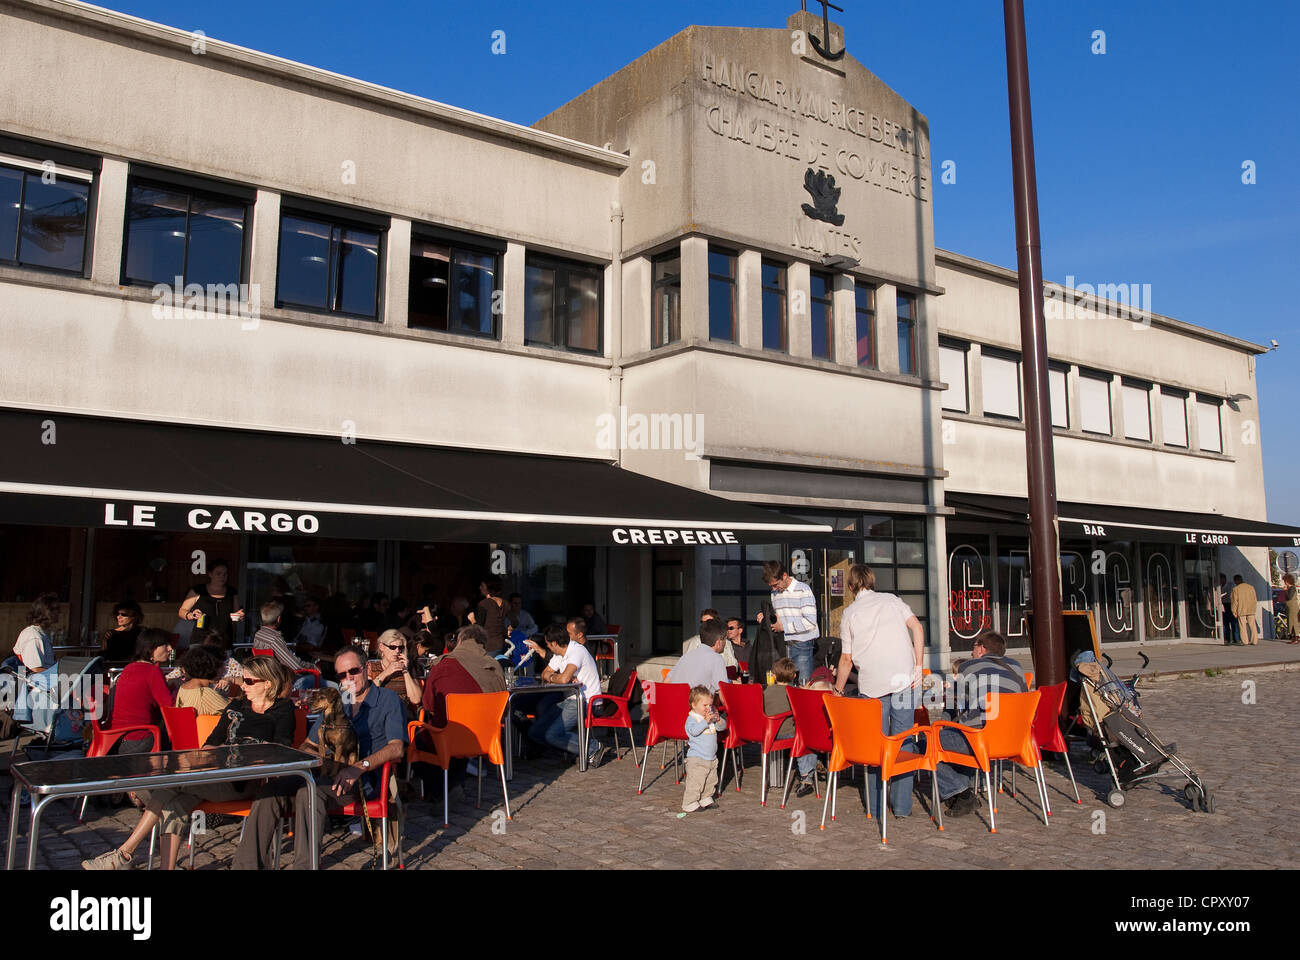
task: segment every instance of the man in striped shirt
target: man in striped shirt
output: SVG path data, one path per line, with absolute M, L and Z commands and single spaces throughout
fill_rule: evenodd
M 260 611 L 261 627 L 254 636 L 252 643 L 253 650 L 270 650 L 275 659 L 292 671 L 311 668 L 313 665 L 298 658 L 287 646 L 279 629 L 284 608 L 278 601 L 269 601 L 261 606 Z
M 770 626 L 774 632 L 783 634 L 789 657 L 796 663 L 799 685 L 807 685 L 812 673 L 814 664 L 814 642 L 820 635 L 817 624 L 817 609 L 815 596 L 807 584 L 794 579 L 780 561 L 768 561 L 762 566 L 763 578 L 772 591 L 771 600 L 777 618 Z

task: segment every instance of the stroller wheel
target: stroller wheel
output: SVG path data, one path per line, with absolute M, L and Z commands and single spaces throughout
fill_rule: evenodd
M 1104 774 L 1107 772 L 1107 765 L 1101 760 L 1099 759 L 1093 762 L 1093 769 L 1095 773 Z
M 1117 789 L 1111 791 L 1107 797 L 1107 801 L 1110 806 L 1118 809 L 1124 805 L 1126 797 L 1123 791 Z
M 1200 807 L 1202 811 L 1208 814 L 1213 814 L 1215 810 L 1214 795 L 1207 787 L 1200 798 Z
M 1184 788 L 1183 792 L 1185 798 L 1194 811 L 1201 801 L 1202 797 L 1200 789 L 1194 784 L 1188 783 Z

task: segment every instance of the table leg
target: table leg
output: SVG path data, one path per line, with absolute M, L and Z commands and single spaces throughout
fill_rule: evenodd
M 307 819 L 307 840 L 310 851 L 311 870 L 315 871 L 319 870 L 320 846 L 320 839 L 318 835 L 318 822 L 315 812 L 318 788 L 312 771 L 306 771 L 300 775 L 307 781 L 309 796 L 309 809 L 312 813 Z M 383 789 L 387 790 L 388 784 L 384 783 Z
M 11 807 L 8 838 L 8 845 L 6 853 L 6 871 L 11 871 L 14 867 L 16 856 L 15 852 L 18 830 L 18 820 L 20 812 L 20 800 L 22 789 L 21 784 L 15 779 L 11 797 Z
M 47 796 L 39 797 L 31 795 L 31 816 L 29 830 L 27 864 L 27 871 L 34 871 L 36 867 L 36 858 L 38 846 L 38 836 L 40 816 L 44 807 L 52 797 Z
M 587 750 L 588 732 L 585 722 L 585 707 L 584 696 L 581 691 L 577 694 L 578 706 L 578 728 L 580 745 L 579 766 L 579 772 L 585 772 L 587 768 Z

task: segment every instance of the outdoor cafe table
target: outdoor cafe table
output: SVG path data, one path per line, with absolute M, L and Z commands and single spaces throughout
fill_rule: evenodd
M 513 709 L 516 698 L 522 697 L 555 694 L 563 694 L 561 700 L 566 699 L 571 694 L 576 694 L 580 700 L 578 704 L 579 768 L 580 772 L 585 772 L 587 765 L 587 732 L 585 722 L 585 704 L 580 683 L 520 683 L 514 680 L 509 687 L 509 695 L 505 712 L 504 745 L 506 780 L 513 779 Z
M 278 744 L 257 743 L 204 749 L 104 756 L 105 757 L 20 762 L 9 767 L 13 779 L 6 870 L 14 869 L 22 788 L 26 788 L 32 799 L 28 836 L 27 869 L 35 869 L 40 817 L 45 806 L 53 799 L 166 788 L 190 788 L 209 784 L 285 776 L 299 776 L 308 784 L 310 799 L 314 807 L 317 787 L 312 773 L 321 763 L 320 757 Z M 312 870 L 319 869 L 319 845 L 314 818 L 308 817 L 308 838 Z

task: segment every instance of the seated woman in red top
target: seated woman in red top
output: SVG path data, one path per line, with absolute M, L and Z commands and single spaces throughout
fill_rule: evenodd
M 162 707 L 173 705 L 173 695 L 168 687 L 161 668 L 169 661 L 172 651 L 172 635 L 161 629 L 152 628 L 141 631 L 136 643 L 133 661 L 124 668 L 113 689 L 111 718 L 112 726 L 151 725 L 162 727 Z M 152 741 L 141 733 L 134 739 L 124 738 L 120 743 L 118 753 L 149 752 Z

